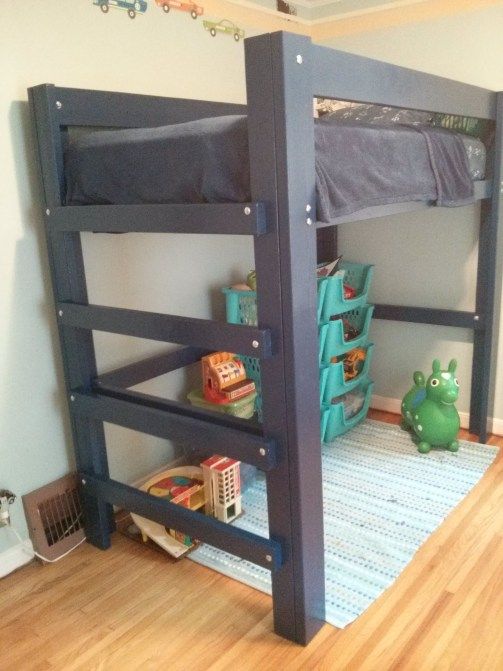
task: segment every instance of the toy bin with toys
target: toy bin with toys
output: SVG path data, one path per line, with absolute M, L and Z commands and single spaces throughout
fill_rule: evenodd
M 364 379 L 368 378 L 369 370 L 372 358 L 374 347 L 373 343 L 369 343 L 361 347 L 355 348 L 344 354 L 339 356 L 333 357 L 331 363 L 320 367 L 320 399 L 321 403 L 330 404 L 333 398 L 347 393 L 351 391 L 361 383 Z
M 373 383 L 367 377 L 353 390 L 333 399 L 330 404 L 322 404 L 321 411 L 321 434 L 322 442 L 327 443 L 333 442 L 337 437 L 345 433 L 364 420 L 368 412 L 373 390 Z
M 374 306 L 366 304 L 373 272 L 373 266 L 344 261 L 339 258 L 329 264 L 323 264 L 317 268 L 319 345 L 321 428 L 322 441 L 330 442 L 365 418 L 370 402 L 373 387 L 368 376 L 374 346 L 367 341 Z M 228 323 L 257 326 L 257 298 L 255 272 L 251 271 L 246 282 L 222 289 L 226 299 L 226 313 Z M 254 382 L 256 391 L 255 408 L 260 422 L 262 405 L 259 360 L 251 357 L 239 356 L 245 368 L 247 377 Z

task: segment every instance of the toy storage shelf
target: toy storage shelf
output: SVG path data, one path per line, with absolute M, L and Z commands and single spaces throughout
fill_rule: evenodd
M 368 411 L 373 385 L 369 382 L 368 375 L 374 344 L 368 344 L 368 335 L 374 306 L 366 304 L 373 273 L 373 266 L 344 261 L 340 265 L 340 269 L 332 276 L 319 278 L 317 282 L 317 310 L 319 349 L 319 365 L 320 369 L 319 390 L 321 410 L 320 435 L 324 442 L 331 442 L 364 419 Z M 226 301 L 227 320 L 232 324 L 257 325 L 257 292 L 230 288 L 222 288 Z M 332 358 L 343 355 L 358 347 L 366 349 L 366 360 L 360 373 L 352 381 L 344 381 L 344 362 L 331 363 Z M 332 399 L 361 387 L 365 394 L 364 404 L 354 417 L 346 418 L 342 401 L 330 406 Z M 256 406 L 259 421 L 262 421 L 262 410 L 260 361 L 255 357 L 241 355 L 248 377 L 254 381 L 257 389 Z M 358 337 L 345 341 L 343 318 L 359 331 Z M 353 298 L 345 298 L 344 287 L 347 283 L 357 292 Z

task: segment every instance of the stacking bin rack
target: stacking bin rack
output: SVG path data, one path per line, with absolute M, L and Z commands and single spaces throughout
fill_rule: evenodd
M 319 300 L 318 318 L 319 328 L 320 352 L 319 356 L 320 368 L 321 437 L 323 442 L 331 443 L 339 436 L 353 428 L 366 417 L 370 404 L 373 387 L 369 377 L 369 369 L 374 346 L 368 342 L 369 329 L 374 306 L 367 304 L 367 298 L 373 272 L 373 266 L 342 262 L 341 267 L 345 275 L 337 275 L 319 280 L 318 285 L 318 293 L 323 295 L 323 300 Z M 351 380 L 345 380 L 344 361 L 333 362 L 334 358 L 348 353 L 358 347 L 364 348 L 366 352 L 365 362 L 357 376 Z M 359 388 L 365 395 L 363 405 L 355 415 L 347 418 L 343 401 L 340 397 L 337 403 L 333 401 L 337 398 Z M 343 320 L 347 320 L 358 332 L 358 336 L 350 340 L 345 339 Z M 346 283 L 351 285 L 357 292 L 353 299 L 344 299 L 344 287 Z
M 367 298 L 373 272 L 373 266 L 347 262 L 341 262 L 340 267 L 341 271 L 330 277 L 317 279 L 317 312 L 319 348 L 320 384 L 319 388 L 321 409 L 320 426 L 322 442 L 331 442 L 338 436 L 355 426 L 365 418 L 369 408 L 373 386 L 368 377 L 370 364 L 374 346 L 368 343 L 368 336 L 373 309 L 372 305 L 367 305 Z M 232 324 L 239 324 L 257 326 L 257 292 L 231 288 L 222 289 L 225 295 L 227 321 Z M 332 358 L 346 353 L 357 347 L 365 348 L 367 355 L 363 368 L 355 379 L 346 382 L 344 376 L 344 362 L 332 363 Z M 360 411 L 352 418 L 346 419 L 342 402 L 336 405 L 331 405 L 332 399 L 353 390 L 360 385 L 365 391 L 365 402 Z M 247 376 L 255 382 L 257 393 L 255 403 L 259 421 L 262 422 L 262 408 L 260 362 L 256 357 L 241 356 L 247 372 Z M 341 315 L 360 331 L 358 337 L 350 341 L 345 340 L 342 320 L 330 320 L 335 315 Z M 344 296 L 344 283 L 351 284 L 356 291 L 356 296 L 347 300 Z
M 44 191 L 44 219 L 69 408 L 88 540 L 98 548 L 108 548 L 113 525 L 112 504 L 182 531 L 271 570 L 275 632 L 292 640 L 306 644 L 323 624 L 325 611 L 322 489 L 320 444 L 316 261 L 335 258 L 336 224 L 426 208 L 424 202 L 375 207 L 325 223 L 315 221 L 316 197 L 312 98 L 317 96 L 390 105 L 496 120 L 495 189 L 489 181 L 476 185 L 476 198 L 484 201 L 480 233 L 476 308 L 474 313 L 399 306 L 375 306 L 380 318 L 474 328 L 471 428 L 485 439 L 490 381 L 491 343 L 495 287 L 496 231 L 501 217 L 503 98 L 501 94 L 314 45 L 306 37 L 277 32 L 245 40 L 247 106 L 63 88 L 43 84 L 29 89 Z M 65 206 L 64 144 L 69 126 L 112 128 L 148 127 L 240 112 L 248 115 L 251 191 L 250 203 L 174 205 L 163 204 Z M 88 304 L 80 235 L 84 231 L 99 233 L 155 232 L 253 235 L 258 285 L 258 327 Z M 109 475 L 103 421 L 173 440 L 204 440 L 204 447 L 256 466 L 266 472 L 270 538 L 262 538 L 175 505 L 113 480 Z M 261 428 L 235 418 L 132 391 L 134 385 L 197 361 L 206 352 L 221 349 L 260 359 L 264 418 Z M 99 330 L 184 345 L 179 349 L 98 376 L 91 331 Z

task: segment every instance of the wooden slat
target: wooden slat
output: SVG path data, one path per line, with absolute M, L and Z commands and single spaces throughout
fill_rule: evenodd
M 135 392 L 121 394 L 99 390 L 95 393 L 71 392 L 71 404 L 72 415 L 111 423 L 144 433 L 194 446 L 195 450 L 219 453 L 256 466 L 265 471 L 271 470 L 276 464 L 276 456 L 275 441 L 265 437 L 251 425 L 247 427 L 244 420 L 228 421 L 219 415 L 166 400 Z
M 484 329 L 484 324 L 480 316 L 470 312 L 397 305 L 378 304 L 374 306 L 373 317 L 379 319 L 446 326 L 466 328 L 477 330 Z
M 118 368 L 98 376 L 94 382 L 98 385 L 114 385 L 120 387 L 131 387 L 167 373 L 192 364 L 198 361 L 203 356 L 210 353 L 209 350 L 191 347 L 185 347 L 172 351 L 155 355 L 146 359 Z
M 246 106 L 238 104 L 144 95 L 137 94 L 58 87 L 51 84 L 46 84 L 36 88 L 45 88 L 51 103 L 51 107 L 57 114 L 57 120 L 60 126 L 119 127 L 123 128 L 144 127 L 152 127 L 189 121 L 216 116 L 246 114 Z
M 313 80 L 313 95 L 351 101 L 364 102 L 486 119 L 496 119 L 496 95 L 493 91 L 441 77 L 318 45 L 312 45 L 311 51 L 307 50 L 300 55 L 304 58 L 312 58 Z
M 271 342 L 269 330 L 249 326 L 229 324 L 213 320 L 208 320 L 112 307 L 71 303 L 59 303 L 58 308 L 58 317 L 61 324 L 69 327 L 102 331 L 159 341 L 188 345 L 215 350 L 223 350 L 260 358 L 268 358 L 271 354 Z
M 157 233 L 217 234 L 238 235 L 258 235 L 264 233 L 266 228 L 264 210 L 261 203 L 217 203 L 213 204 L 147 204 L 70 206 L 58 207 L 48 211 L 47 220 L 50 229 L 55 232 L 88 231 L 98 233 L 121 233 L 134 232 Z
M 169 528 L 174 528 L 232 554 L 271 570 L 279 568 L 281 564 L 281 547 L 279 543 L 220 521 L 214 518 L 186 508 L 111 479 L 99 478 L 81 471 L 79 475 L 83 491 L 88 492 L 99 499 L 120 507 L 130 512 L 134 512 Z

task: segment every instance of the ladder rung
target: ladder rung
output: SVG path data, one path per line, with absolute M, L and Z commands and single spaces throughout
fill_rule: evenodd
M 484 327 L 483 319 L 474 313 L 470 312 L 419 307 L 379 304 L 374 306 L 374 318 L 399 321 L 456 327 L 467 328 L 475 330 L 482 330 Z
M 264 204 L 259 202 L 246 203 L 176 204 L 140 204 L 68 206 L 56 207 L 48 211 L 47 220 L 49 227 L 55 232 L 81 232 L 86 231 L 100 233 L 126 233 L 130 232 L 249 235 L 259 235 L 266 232 L 266 221 Z
M 259 536 L 213 518 L 172 503 L 111 479 L 100 478 L 86 473 L 79 473 L 80 480 L 85 493 L 131 512 L 136 513 L 170 528 L 174 528 L 218 548 L 271 570 L 279 568 L 282 562 L 281 547 L 279 543 L 273 540 Z
M 119 308 L 75 303 L 58 303 L 57 310 L 60 323 L 66 326 L 102 331 L 159 341 L 189 345 L 211 350 L 222 350 L 263 359 L 271 356 L 271 340 L 269 330 L 250 326 L 232 324 L 216 321 Z
M 74 391 L 71 395 L 70 407 L 73 414 L 115 424 L 141 432 L 167 439 L 187 442 L 197 448 L 231 457 L 258 467 L 264 471 L 269 471 L 276 466 L 276 445 L 273 439 L 264 437 L 253 430 L 253 426 L 247 431 L 242 425 L 238 428 L 224 424 L 225 419 L 218 416 L 213 419 L 210 413 L 188 406 L 181 407 L 175 403 L 132 392 L 128 400 L 101 393 L 93 393 Z

